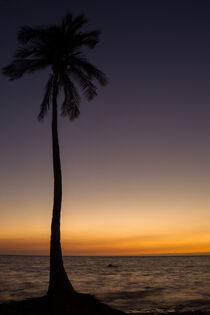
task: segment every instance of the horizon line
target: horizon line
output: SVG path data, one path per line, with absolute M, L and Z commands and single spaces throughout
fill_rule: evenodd
M 171 257 L 178 256 L 210 256 L 210 252 L 199 252 L 197 253 L 174 253 L 156 254 L 148 254 L 130 255 L 61 255 L 64 257 L 168 257 L 173 256 Z M 0 254 L 0 256 L 29 256 L 46 257 L 50 257 L 50 255 L 38 254 L 11 254 L 7 253 L 9 254 Z

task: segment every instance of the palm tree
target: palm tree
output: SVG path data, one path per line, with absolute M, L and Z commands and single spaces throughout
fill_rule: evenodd
M 27 26 L 23 26 L 18 33 L 18 40 L 21 46 L 16 51 L 14 55 L 14 59 L 7 67 L 3 68 L 3 74 L 9 77 L 10 80 L 18 79 L 26 73 L 31 73 L 46 68 L 50 68 L 50 74 L 45 89 L 43 100 L 40 107 L 39 120 L 43 120 L 51 105 L 52 109 L 52 141 L 53 161 L 54 183 L 54 197 L 51 228 L 50 255 L 50 277 L 49 282 L 48 295 L 53 295 L 67 292 L 71 294 L 75 292 L 68 277 L 64 268 L 62 254 L 60 239 L 60 220 L 62 197 L 62 178 L 57 125 L 57 100 L 59 92 L 63 98 L 61 106 L 61 114 L 68 117 L 72 120 L 78 117 L 80 113 L 79 109 L 80 97 L 77 90 L 78 85 L 84 95 L 88 100 L 92 100 L 97 94 L 97 86 L 92 82 L 97 81 L 100 85 L 105 85 L 107 81 L 105 74 L 92 64 L 83 56 L 82 51 L 83 47 L 94 48 L 98 42 L 100 31 L 82 32 L 81 28 L 87 21 L 84 15 L 80 15 L 74 18 L 71 14 L 67 14 L 63 19 L 61 24 L 48 27 L 38 27 L 34 28 Z

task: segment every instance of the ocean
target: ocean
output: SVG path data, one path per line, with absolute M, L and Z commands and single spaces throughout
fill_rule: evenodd
M 162 314 L 167 312 L 199 310 L 210 312 L 210 256 L 140 256 L 136 257 L 64 257 L 64 263 L 67 272 L 75 289 L 82 293 L 89 293 L 94 295 L 100 300 L 114 307 L 132 314 L 139 313 L 154 312 Z M 45 294 L 48 286 L 49 268 L 49 257 L 43 256 L 0 256 L 0 303 L 11 300 L 19 300 L 32 297 L 36 297 Z M 112 267 L 108 266 L 111 263 Z

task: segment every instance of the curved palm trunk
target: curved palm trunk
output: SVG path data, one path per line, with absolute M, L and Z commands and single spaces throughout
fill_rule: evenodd
M 52 137 L 53 159 L 54 183 L 54 198 L 52 219 L 51 228 L 50 256 L 50 278 L 49 283 L 48 294 L 53 294 L 69 292 L 75 292 L 67 276 L 63 263 L 61 246 L 60 237 L 60 216 L 61 212 L 62 192 L 62 179 L 60 157 L 59 142 L 58 138 L 57 123 L 57 97 L 58 93 L 57 80 L 57 75 L 55 75 L 53 83 L 52 116 Z

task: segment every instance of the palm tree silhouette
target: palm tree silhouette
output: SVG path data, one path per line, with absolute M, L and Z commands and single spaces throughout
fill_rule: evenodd
M 53 160 L 54 184 L 54 197 L 51 230 L 50 253 L 50 275 L 48 291 L 48 295 L 64 293 L 74 293 L 75 291 L 64 269 L 60 239 L 60 220 L 62 196 L 62 178 L 57 125 L 57 99 L 60 92 L 63 98 L 61 106 L 61 115 L 68 116 L 71 121 L 78 117 L 80 113 L 79 109 L 80 97 L 77 90 L 78 85 L 85 97 L 89 100 L 93 99 L 97 94 L 97 86 L 92 82 L 95 81 L 104 86 L 107 82 L 105 74 L 92 64 L 83 56 L 82 51 L 83 47 L 94 48 L 98 42 L 100 31 L 82 32 L 81 28 L 88 21 L 83 14 L 73 18 L 71 14 L 67 14 L 63 19 L 59 26 L 55 25 L 48 27 L 38 27 L 34 28 L 27 26 L 23 26 L 18 33 L 18 40 L 21 46 L 15 53 L 14 59 L 7 67 L 3 68 L 3 74 L 9 77 L 10 80 L 18 79 L 26 73 L 30 73 L 50 67 L 51 71 L 46 86 L 45 91 L 38 118 L 39 120 L 43 120 L 49 109 L 52 105 L 52 138 Z

